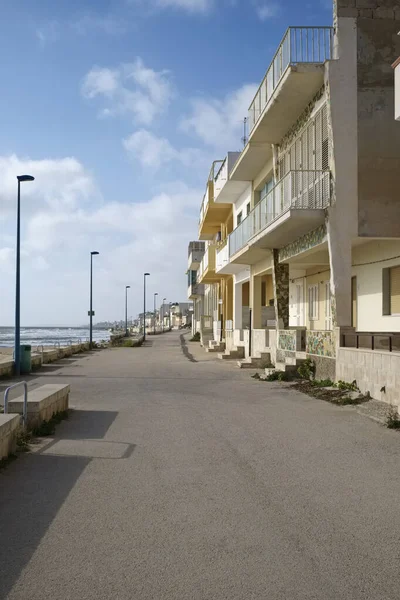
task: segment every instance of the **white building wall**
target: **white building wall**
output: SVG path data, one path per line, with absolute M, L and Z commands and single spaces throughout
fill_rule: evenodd
M 237 216 L 242 210 L 243 220 L 246 216 L 247 212 L 246 208 L 249 203 L 251 203 L 252 187 L 251 183 L 249 183 L 248 187 L 246 187 L 245 191 L 240 195 L 234 206 L 234 229 L 237 225 Z
M 357 331 L 376 332 L 400 332 L 400 316 L 383 315 L 383 300 L 382 269 L 400 265 L 400 240 L 383 240 L 381 241 L 372 241 L 353 248 L 352 257 L 352 275 L 357 277 Z

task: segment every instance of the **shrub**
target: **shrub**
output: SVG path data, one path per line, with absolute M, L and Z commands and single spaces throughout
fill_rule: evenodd
M 192 342 L 200 342 L 201 340 L 200 332 L 196 332 L 190 340 Z
M 340 380 L 336 385 L 336 386 L 339 390 L 352 391 L 360 391 L 355 380 L 351 383 L 343 382 L 345 381 Z
M 386 426 L 390 429 L 400 429 L 400 416 L 398 410 L 395 406 L 391 405 L 390 406 L 387 413 L 386 422 Z
M 334 382 L 329 379 L 324 379 L 326 380 L 314 380 L 310 382 L 312 386 L 317 387 L 331 387 L 335 386 Z
M 315 364 L 310 358 L 308 358 L 299 366 L 297 371 L 299 376 L 303 379 L 310 380 L 314 378 L 316 369 Z
M 274 371 L 266 377 L 266 381 L 272 382 L 273 381 L 287 381 L 288 379 L 286 372 L 282 371 Z

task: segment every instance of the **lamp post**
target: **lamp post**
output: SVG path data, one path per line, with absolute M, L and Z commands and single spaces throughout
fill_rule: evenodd
M 169 328 L 171 331 L 171 304 L 172 304 L 170 301 L 169 306 Z
M 15 313 L 15 336 L 14 341 L 15 345 L 14 349 L 15 375 L 20 376 L 20 211 L 20 186 L 21 182 L 34 181 L 34 177 L 29 175 L 22 175 L 17 177 L 18 183 L 17 206 L 17 229 L 16 252 L 16 290 Z
M 128 336 L 128 294 L 128 289 L 130 289 L 130 286 L 126 286 L 125 289 L 125 328 L 126 336 Z
M 158 295 L 158 293 L 154 293 L 154 334 L 156 334 L 156 298 Z
M 162 309 L 162 331 L 164 334 L 164 306 L 167 299 L 165 298 L 163 298 Z
M 150 276 L 150 273 L 144 273 L 144 298 L 143 317 L 143 341 L 145 341 L 146 337 L 146 277 Z
M 91 251 L 90 273 L 90 308 L 89 312 L 90 320 L 90 328 L 89 347 L 92 348 L 93 340 L 93 318 L 94 314 L 93 307 L 93 256 L 98 255 L 99 255 L 99 252 L 95 251 Z

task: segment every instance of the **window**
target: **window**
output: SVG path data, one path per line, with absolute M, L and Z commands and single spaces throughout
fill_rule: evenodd
M 238 212 L 237 219 L 237 227 L 242 221 L 243 215 L 242 210 L 239 214 Z
M 308 286 L 308 308 L 309 320 L 318 320 L 318 284 L 314 285 Z
M 248 203 L 246 209 L 246 214 L 249 215 L 250 211 L 250 203 Z
M 383 315 L 400 315 L 400 266 L 383 269 Z
M 263 200 L 268 193 L 273 189 L 274 185 L 274 180 L 272 176 L 265 184 L 261 190 L 260 193 L 260 200 Z

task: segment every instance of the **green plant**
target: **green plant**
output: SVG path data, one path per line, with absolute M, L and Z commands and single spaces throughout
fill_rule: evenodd
M 335 386 L 334 382 L 329 379 L 324 379 L 326 380 L 314 380 L 310 381 L 311 385 L 314 387 L 331 387 Z
M 286 372 L 282 371 L 274 371 L 268 375 L 265 380 L 269 382 L 276 381 L 287 381 L 288 379 Z
M 16 440 L 17 448 L 19 452 L 28 452 L 29 450 L 29 445 L 31 441 L 32 436 L 30 432 L 26 431 L 25 429 L 21 429 L 18 434 Z
M 400 429 L 400 416 L 397 407 L 390 405 L 387 412 L 386 421 L 386 426 L 390 429 Z
M 355 380 L 351 383 L 349 383 L 345 382 L 341 380 L 337 382 L 336 386 L 339 390 L 352 391 L 360 391 Z
M 310 380 L 314 378 L 316 369 L 315 364 L 310 358 L 308 358 L 299 366 L 297 371 L 299 376 L 303 379 Z
M 190 340 L 192 342 L 199 342 L 201 341 L 200 332 L 196 332 Z
M 44 420 L 40 425 L 33 430 L 33 435 L 37 437 L 44 437 L 49 436 L 54 434 L 55 430 L 55 426 L 63 420 L 68 419 L 69 415 L 68 410 L 64 411 L 55 412 L 52 417 L 48 421 Z

